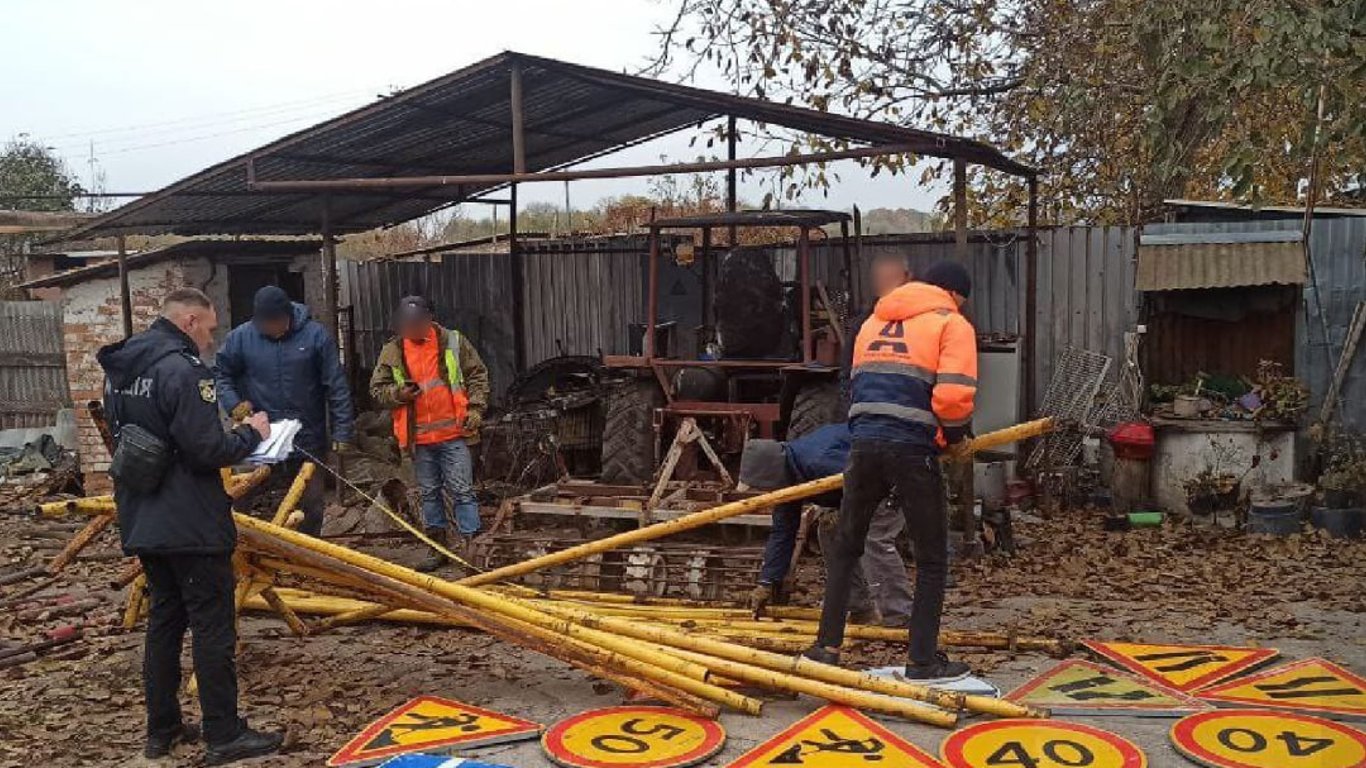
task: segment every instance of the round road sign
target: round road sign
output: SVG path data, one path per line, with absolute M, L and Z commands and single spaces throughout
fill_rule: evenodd
M 542 738 L 543 749 L 553 761 L 568 768 L 615 768 L 619 766 L 631 766 L 635 768 L 680 768 L 700 762 L 719 752 L 725 741 L 725 732 L 719 723 L 672 708 L 649 706 L 620 706 L 589 711 L 561 721 L 546 731 Z
M 1173 725 L 1170 735 L 1176 749 L 1191 760 L 1210 768 L 1363 768 L 1366 764 L 1366 733 L 1320 717 L 1265 710 L 1236 709 L 1205 712 L 1185 717 Z
M 980 723 L 955 732 L 945 739 L 940 749 L 942 759 L 949 768 L 969 768 L 1025 766 L 1029 768 L 1147 768 L 1146 756 L 1131 742 L 1103 730 L 1074 723 L 1050 720 L 1008 719 Z

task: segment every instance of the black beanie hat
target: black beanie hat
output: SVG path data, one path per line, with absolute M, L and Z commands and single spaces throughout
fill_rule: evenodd
M 253 319 L 260 320 L 277 319 L 283 317 L 291 317 L 293 313 L 292 303 L 286 292 L 280 287 L 273 285 L 267 285 L 258 290 L 255 295 L 253 303 Z
M 957 262 L 945 260 L 934 264 L 921 276 L 921 281 L 961 295 L 966 298 L 971 295 L 972 284 L 971 277 L 965 267 Z

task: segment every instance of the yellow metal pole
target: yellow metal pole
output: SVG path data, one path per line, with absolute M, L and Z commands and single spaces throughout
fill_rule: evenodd
M 689 530 L 740 515 L 815 496 L 842 488 L 843 475 L 833 475 L 687 515 L 678 518 L 600 539 L 461 579 L 458 583 L 467 586 L 480 586 L 510 579 L 546 568 L 582 559 L 596 554 Z M 1052 430 L 1054 423 L 1052 419 L 1045 418 L 1017 425 L 980 436 L 971 441 L 964 455 L 1038 436 Z
M 800 656 L 792 657 L 707 639 L 673 629 L 610 617 L 599 617 L 587 612 L 557 606 L 545 608 L 546 612 L 570 618 L 583 625 L 646 641 L 684 649 L 830 683 L 888 695 L 919 700 L 950 710 L 968 709 L 973 711 L 1005 717 L 1045 717 L 1044 711 L 988 697 L 965 695 L 878 677 L 812 661 Z
M 288 491 L 282 500 L 271 522 L 275 525 L 283 525 L 300 500 L 312 476 L 316 470 L 316 465 L 312 462 L 304 462 L 300 468 Z
M 130 585 L 123 618 L 123 625 L 126 630 L 131 630 L 135 628 L 140 617 L 145 600 L 146 575 L 140 573 Z
M 112 494 L 44 503 L 38 505 L 38 514 L 43 517 L 62 517 L 75 512 L 98 515 L 117 511 Z
M 575 650 L 581 656 L 593 647 L 602 667 L 625 669 L 647 681 L 656 681 L 670 688 L 747 712 L 757 712 L 758 702 L 705 682 L 708 672 L 705 668 L 669 655 L 650 652 L 639 644 L 602 631 L 579 626 L 521 605 L 511 604 L 496 595 L 454 584 L 393 563 L 240 514 L 234 514 L 243 540 L 249 543 L 255 538 L 268 550 L 271 538 L 297 550 L 306 550 L 428 594 L 447 598 L 453 602 L 446 611 L 464 609 L 462 616 L 505 639 L 552 655 L 555 648 Z M 495 616 L 475 614 L 471 609 L 479 609 Z M 506 630 L 509 623 L 517 625 L 515 632 Z M 536 638 L 540 641 L 532 644 L 529 638 Z

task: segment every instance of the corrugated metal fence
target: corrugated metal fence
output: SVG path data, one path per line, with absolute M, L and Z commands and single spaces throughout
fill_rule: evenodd
M 61 305 L 54 302 L 17 302 L 0 302 L 0 429 L 55 425 L 57 411 L 68 406 L 69 398 L 62 342 L 63 334 Z
M 526 284 L 523 299 L 529 365 L 559 354 L 625 354 L 629 347 L 629 324 L 644 322 L 645 238 L 625 237 L 582 242 L 554 241 L 529 245 L 524 255 Z M 420 292 L 434 299 L 441 322 L 454 324 L 469 335 L 489 364 L 496 398 L 514 378 L 511 260 L 507 254 L 445 254 L 441 261 L 345 263 L 342 268 L 343 304 L 352 306 L 356 364 L 367 372 L 388 332 L 389 313 L 399 297 Z M 1122 333 L 1137 321 L 1133 287 L 1135 236 L 1132 228 L 1074 228 L 1042 229 L 1039 250 L 1038 338 L 1035 357 L 1039 399 L 1052 374 L 1054 358 L 1068 345 L 1121 356 Z M 1023 333 L 1026 237 L 1023 231 L 973 233 L 969 241 L 969 265 L 975 284 L 970 313 L 979 332 L 1011 336 Z M 867 264 L 883 252 L 904 255 L 916 272 L 954 254 L 953 235 L 937 233 L 868 237 L 863 241 L 862 258 L 853 265 L 857 281 L 865 280 Z M 836 239 L 813 243 L 812 276 L 833 291 L 845 289 L 843 244 Z M 776 249 L 780 277 L 795 280 L 795 252 L 791 247 Z M 690 299 L 665 295 L 661 305 Z

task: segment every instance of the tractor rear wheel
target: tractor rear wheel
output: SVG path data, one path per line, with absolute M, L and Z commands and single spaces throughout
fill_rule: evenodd
M 831 380 L 814 380 L 803 383 L 795 396 L 787 430 L 787 438 L 791 440 L 802 436 L 822 426 L 843 421 L 846 415 L 842 411 L 842 398 L 838 381 Z
M 655 474 L 655 434 L 653 424 L 653 411 L 664 404 L 663 392 L 653 379 L 636 379 L 623 384 L 610 395 L 607 404 L 603 432 L 601 481 L 608 484 L 637 485 L 649 482 Z

